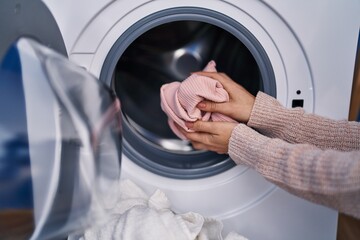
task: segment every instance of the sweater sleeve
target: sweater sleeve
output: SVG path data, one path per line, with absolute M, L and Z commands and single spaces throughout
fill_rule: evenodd
M 229 143 L 229 156 L 238 164 L 244 164 L 253 168 L 270 181 L 291 193 L 310 201 L 330 207 L 344 213 L 360 218 L 360 151 L 355 151 L 345 152 L 333 150 L 323 150 L 311 145 L 305 144 L 291 144 L 283 140 L 276 138 L 270 138 L 260 134 L 254 130 L 243 124 L 239 124 L 233 131 Z
M 261 92 L 259 92 L 256 97 L 255 103 L 248 122 L 248 126 L 252 127 L 267 136 L 279 138 L 291 143 L 307 143 L 318 147 L 322 149 L 332 149 L 344 151 L 356 150 L 360 149 L 360 123 L 343 120 L 338 121 L 329 119 L 312 114 L 305 113 L 304 108 L 298 108 L 288 109 L 282 106 L 276 99 Z

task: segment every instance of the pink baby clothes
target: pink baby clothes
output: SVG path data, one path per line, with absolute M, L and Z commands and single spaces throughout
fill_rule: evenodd
M 194 122 L 198 120 L 207 121 L 221 121 L 236 122 L 236 121 L 222 114 L 217 113 L 203 112 L 197 108 L 197 104 L 204 100 L 209 100 L 215 102 L 225 102 L 229 101 L 229 96 L 227 92 L 223 87 L 221 83 L 211 78 L 194 74 L 193 74 L 182 82 L 173 82 L 162 86 L 160 90 L 161 100 L 161 107 L 168 117 L 168 123 L 173 132 L 181 139 L 186 140 L 186 138 L 178 129 L 175 124 L 176 123 L 188 132 L 192 132 L 192 130 L 188 129 L 185 124 L 186 121 L 190 122 Z M 215 69 L 216 64 L 214 61 L 210 61 L 204 69 L 204 71 L 211 72 L 217 72 L 216 67 Z

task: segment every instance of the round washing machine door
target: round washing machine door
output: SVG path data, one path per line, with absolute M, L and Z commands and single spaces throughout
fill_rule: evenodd
M 58 26 L 52 14 L 41 0 L 1 0 L 0 5 L 0 30 L 1 34 L 0 51 L 0 193 L 0 239 L 44 239 L 65 237 L 69 232 L 81 229 L 92 223 L 97 219 L 102 220 L 106 215 L 105 207 L 114 202 L 102 197 L 120 177 L 121 141 L 120 104 L 113 92 L 84 70 L 70 63 L 65 57 L 67 55 L 64 42 Z
M 117 199 L 116 185 L 120 175 L 121 141 L 120 102 L 110 90 L 82 68 L 71 63 L 63 56 L 29 38 L 21 38 L 8 49 L 0 63 L 0 218 L 8 221 L 0 221 L 0 239 L 49 239 L 65 237 L 72 231 L 80 230 L 106 218 L 108 207 L 113 206 Z
M 160 107 L 160 87 L 164 84 L 176 81 L 184 81 L 192 72 L 202 70 L 211 59 L 215 61 L 218 72 L 224 72 L 254 95 L 260 90 L 276 97 L 276 86 L 274 73 L 268 57 L 258 40 L 243 26 L 225 15 L 212 11 L 201 9 L 182 8 L 159 12 L 146 17 L 137 22 L 118 38 L 106 58 L 100 76 L 101 80 L 110 83 L 120 99 L 123 105 L 125 143 L 123 149 L 130 159 L 144 168 L 154 173 L 167 177 L 182 179 L 194 179 L 212 176 L 228 170 L 234 166 L 233 161 L 226 155 L 220 155 L 212 152 L 195 150 L 188 141 L 181 140 L 170 130 L 167 117 Z

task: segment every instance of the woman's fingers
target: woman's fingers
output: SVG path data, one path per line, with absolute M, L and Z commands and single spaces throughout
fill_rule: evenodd
M 225 148 L 217 146 L 210 145 L 206 145 L 200 142 L 193 141 L 191 142 L 194 149 L 199 150 L 206 150 L 215 152 L 219 154 L 226 154 L 227 152 L 227 148 Z
M 229 141 L 232 131 L 237 124 L 228 122 L 209 122 L 197 121 L 193 123 L 185 123 L 187 127 L 195 131 L 196 132 L 186 132 L 185 135 L 193 144 L 194 148 L 199 149 L 204 149 L 217 152 L 222 154 L 227 153 L 228 149 L 228 145 Z
M 255 97 L 250 93 L 243 87 L 237 83 L 233 81 L 230 77 L 223 73 L 213 72 L 196 72 L 195 74 L 212 78 L 220 82 L 229 95 L 229 102 L 223 103 L 215 103 L 207 101 L 202 102 L 197 105 L 198 108 L 204 111 L 211 112 L 217 112 L 229 116 L 237 121 L 246 123 L 250 117 L 251 111 L 255 101 Z
M 186 122 L 185 125 L 190 129 L 196 131 L 194 132 L 188 132 L 178 125 L 176 124 L 177 127 L 182 133 L 186 138 L 192 142 L 198 142 L 197 146 L 199 146 L 200 147 L 199 143 L 203 144 L 201 145 L 202 149 L 206 149 L 204 146 L 207 144 L 211 144 L 212 133 L 206 132 L 209 128 L 207 122 L 204 122 L 198 121 L 194 123 L 190 122 Z M 198 130 L 202 128 L 202 131 Z M 197 122 L 201 122 L 200 124 Z M 206 124 L 201 124 L 204 123 Z
M 193 147 L 194 148 L 198 150 L 208 150 L 208 149 L 204 144 L 200 142 L 193 141 L 191 142 Z
M 207 133 L 216 134 L 217 133 L 216 128 L 217 122 L 208 122 L 197 120 L 199 121 L 193 122 L 185 122 L 185 124 L 188 128 L 197 132 L 203 132 Z
M 197 106 L 200 110 L 208 112 L 215 112 L 223 114 L 229 116 L 231 116 L 231 114 L 234 110 L 231 103 L 227 102 L 222 103 L 218 103 L 210 101 L 201 101 Z

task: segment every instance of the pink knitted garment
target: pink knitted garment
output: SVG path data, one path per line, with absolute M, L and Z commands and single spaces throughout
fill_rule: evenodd
M 223 87 L 221 83 L 211 78 L 194 74 L 193 74 L 182 82 L 173 82 L 162 86 L 160 90 L 161 100 L 161 107 L 168 117 L 168 123 L 173 132 L 181 139 L 186 140 L 186 138 L 178 129 L 175 124 L 176 123 L 188 132 L 192 131 L 185 126 L 185 121 L 194 122 L 198 120 L 207 121 L 221 121 L 236 122 L 236 121 L 224 115 L 217 113 L 203 112 L 197 108 L 197 104 L 206 99 L 215 102 L 225 102 L 229 101 L 229 96 L 227 92 Z M 214 61 L 210 61 L 204 69 L 204 71 L 211 72 L 217 72 L 216 67 L 215 69 L 216 64 Z

